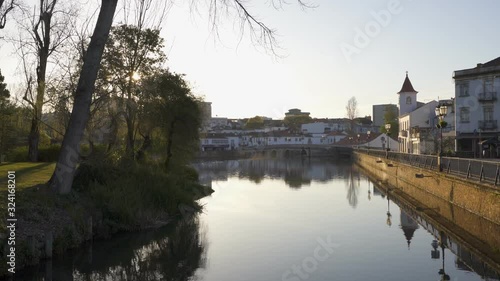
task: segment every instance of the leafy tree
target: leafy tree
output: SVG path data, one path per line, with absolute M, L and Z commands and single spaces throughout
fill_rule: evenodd
M 2 159 L 2 156 L 13 143 L 15 139 L 14 136 L 14 128 L 12 118 L 15 112 L 15 107 L 9 102 L 10 93 L 4 80 L 4 75 L 3 77 L 0 70 L 0 164 Z
M 301 125 L 304 124 L 310 123 L 312 122 L 312 118 L 308 115 L 289 115 L 291 116 L 286 116 L 284 119 L 284 123 L 286 127 L 287 127 L 293 132 L 300 133 L 301 131 Z
M 78 151 L 85 127 L 90 115 L 89 110 L 91 103 L 91 98 L 95 87 L 95 83 L 100 65 L 104 47 L 109 35 L 118 0 L 101 0 L 101 5 L 95 28 L 88 47 L 84 57 L 84 61 L 79 80 L 75 93 L 74 104 L 67 130 L 64 138 L 59 158 L 53 175 L 50 181 L 52 188 L 63 194 L 70 192 L 74 176 L 79 159 Z M 210 1 L 209 11 L 211 16 L 212 25 L 216 30 L 218 17 L 222 11 L 234 11 L 239 18 L 242 31 L 246 30 L 250 32 L 250 38 L 273 52 L 277 46 L 275 38 L 275 31 L 267 26 L 256 18 L 247 8 L 245 2 L 238 0 L 230 1 Z M 279 6 L 286 2 L 283 0 L 277 0 L 275 4 Z M 297 0 L 300 5 L 307 6 L 302 0 Z M 138 0 L 142 2 L 146 0 Z
M 167 70 L 164 70 L 144 82 L 143 91 L 144 95 L 140 115 L 144 122 L 142 122 L 139 130 L 144 132 L 143 135 L 144 140 L 143 145 L 139 151 L 141 154 L 147 147 L 151 146 L 153 129 L 158 128 L 162 137 L 165 141 L 165 166 L 168 171 L 173 159 L 178 163 L 182 163 L 189 159 L 189 155 L 198 149 L 199 133 L 199 129 L 201 125 L 201 111 L 199 107 L 199 101 L 192 93 L 183 75 L 172 73 Z
M 256 129 L 260 129 L 264 128 L 264 118 L 260 116 L 257 116 L 250 118 L 246 121 L 245 125 L 245 129 L 251 129 L 249 130 Z
M 387 133 L 387 131 L 385 127 L 385 124 L 390 124 L 391 126 L 390 130 L 388 135 L 393 138 L 397 138 L 399 133 L 399 128 L 398 113 L 397 108 L 389 106 L 386 106 L 384 116 L 384 125 L 382 125 L 380 129 L 382 133 Z
M 163 40 L 159 34 L 160 30 L 146 29 L 140 29 L 139 27 L 128 25 L 120 25 L 111 29 L 111 33 L 108 40 L 103 58 L 102 76 L 106 78 L 104 87 L 109 88 L 113 88 L 121 100 L 124 104 L 124 115 L 127 129 L 126 144 L 126 152 L 129 157 L 133 159 L 135 144 L 137 121 L 137 100 L 141 97 L 140 86 L 140 80 L 145 78 L 149 75 L 165 61 L 166 57 L 162 49 L 164 45 Z

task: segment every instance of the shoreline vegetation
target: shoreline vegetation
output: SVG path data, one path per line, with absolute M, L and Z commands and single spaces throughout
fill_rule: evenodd
M 199 212 L 203 208 L 195 201 L 214 192 L 213 189 L 198 184 L 198 174 L 193 168 L 185 164 L 171 165 L 166 173 L 164 165 L 139 163 L 132 161 L 114 161 L 109 158 L 88 159 L 79 165 L 71 193 L 64 195 L 55 194 L 46 184 L 53 172 L 56 163 L 48 162 L 13 162 L 0 164 L 0 181 L 6 183 L 8 171 L 17 171 L 16 185 L 15 269 L 16 273 L 26 266 L 37 264 L 43 259 L 59 255 L 70 249 L 75 248 L 92 239 L 109 239 L 115 233 L 136 231 L 163 226 L 172 221 L 175 217 L 185 214 Z M 0 190 L 2 221 L 0 232 L 1 253 L 0 262 L 0 277 L 10 276 L 7 255 L 10 248 L 7 244 L 9 232 L 6 225 L 7 217 L 7 188 L 3 184 Z

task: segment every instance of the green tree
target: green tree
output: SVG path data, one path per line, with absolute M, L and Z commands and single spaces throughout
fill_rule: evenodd
M 397 108 L 390 106 L 386 106 L 384 116 L 384 125 L 382 125 L 380 129 L 382 133 L 387 133 L 387 131 L 385 127 L 385 124 L 390 124 L 391 126 L 388 135 L 393 138 L 397 138 L 399 133 L 399 128 L 398 113 Z
M 165 163 L 166 170 L 170 169 L 173 161 L 179 164 L 184 164 L 192 153 L 198 150 L 199 134 L 199 129 L 201 125 L 201 111 L 199 107 L 199 100 L 193 95 L 189 86 L 183 75 L 172 73 L 167 70 L 162 70 L 161 72 L 143 82 L 143 100 L 141 103 L 141 123 L 139 131 L 143 132 L 143 145 L 139 151 L 142 153 L 146 148 L 150 146 L 153 140 L 151 132 L 158 128 L 164 143 L 159 146 L 164 147 Z
M 245 124 L 245 129 L 250 129 L 248 130 L 256 129 L 260 129 L 264 128 L 264 118 L 260 116 L 254 116 L 256 117 L 249 118 Z
M 290 115 L 292 116 L 287 116 L 284 118 L 284 122 L 285 126 L 289 128 L 291 132 L 300 133 L 301 131 L 301 125 L 304 124 L 310 123 L 312 122 L 312 118 L 308 115 Z
M 9 90 L 7 89 L 7 85 L 4 81 L 4 75 L 3 77 L 0 70 L 0 164 L 2 160 L 2 155 L 13 145 L 15 140 L 13 118 L 15 111 L 15 107 L 9 102 L 10 94 Z
M 166 57 L 163 51 L 164 44 L 162 39 L 159 34 L 160 30 L 146 29 L 142 29 L 138 27 L 129 25 L 120 25 L 111 29 L 111 33 L 107 43 L 103 59 L 102 77 L 106 78 L 105 87 L 113 88 L 119 98 L 124 104 L 124 116 L 127 130 L 126 141 L 126 154 L 133 159 L 134 155 L 137 124 L 138 105 L 137 100 L 141 98 L 140 83 L 150 75 L 165 61 Z
M 116 9 L 118 0 L 101 0 L 101 4 L 98 17 L 95 26 L 89 45 L 85 53 L 83 64 L 76 90 L 73 108 L 60 153 L 56 168 L 50 182 L 52 188 L 62 195 L 70 192 L 79 159 L 79 144 L 82 138 L 88 120 L 90 115 L 91 98 L 94 91 L 97 74 L 100 68 L 102 56 L 106 42 L 108 38 Z M 246 2 L 237 0 L 220 2 L 218 1 L 210 1 L 209 11 L 211 20 L 215 29 L 217 28 L 217 19 L 221 14 L 221 9 L 226 12 L 232 10 L 234 10 L 239 20 L 242 32 L 247 29 L 250 33 L 250 38 L 258 43 L 264 46 L 269 50 L 274 51 L 276 46 L 275 31 L 260 21 L 247 9 Z M 285 2 L 284 0 L 277 0 L 275 4 L 279 6 Z M 307 6 L 303 1 L 297 0 L 301 6 Z M 140 3 L 146 0 L 139 0 Z

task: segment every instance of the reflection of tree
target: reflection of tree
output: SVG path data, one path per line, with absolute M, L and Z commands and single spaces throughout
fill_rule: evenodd
M 108 241 L 96 241 L 89 252 L 82 251 L 76 252 L 59 260 L 51 261 L 50 274 L 54 280 L 156 280 L 191 280 L 196 270 L 205 266 L 206 262 L 206 241 L 200 230 L 198 218 L 193 216 L 184 219 L 169 227 L 142 233 L 133 233 L 120 236 Z M 44 273 L 47 277 L 47 266 L 41 267 L 38 272 L 34 270 L 19 278 L 30 280 L 41 280 L 39 274 Z
M 284 180 L 288 185 L 291 188 L 299 188 L 303 185 L 310 185 L 311 181 L 310 179 L 304 178 L 302 177 L 302 173 L 301 171 L 297 172 L 296 171 L 292 171 L 290 172 L 285 174 Z
M 356 209 L 358 202 L 359 184 L 354 183 L 355 179 L 354 178 L 353 168 L 349 169 L 349 175 L 347 179 L 347 198 L 350 206 L 351 206 Z M 359 179 L 359 173 L 358 175 L 358 181 Z
M 351 162 L 339 162 L 321 159 L 288 158 L 290 159 L 253 159 L 234 161 L 226 161 L 208 162 L 193 164 L 194 168 L 198 171 L 200 180 L 207 185 L 210 181 L 217 180 L 226 180 L 232 176 L 236 176 L 242 179 L 248 179 L 258 184 L 265 178 L 284 179 L 287 184 L 293 188 L 298 188 L 305 184 L 309 184 L 313 181 L 326 182 L 335 179 L 347 179 L 348 171 L 351 166 Z

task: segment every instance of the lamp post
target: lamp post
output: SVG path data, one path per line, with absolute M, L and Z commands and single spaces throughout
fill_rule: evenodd
M 371 131 L 367 131 L 367 139 L 368 143 L 367 144 L 369 150 L 370 147 L 370 140 L 371 142 L 370 137 Z
M 438 167 L 439 171 L 442 171 L 441 161 L 443 148 L 442 145 L 443 137 L 442 132 L 443 128 L 447 126 L 447 124 L 445 120 L 444 122 L 444 118 L 447 114 L 447 106 L 445 105 L 441 105 L 435 108 L 436 116 L 438 116 L 439 120 L 438 124 L 436 125 L 437 127 L 440 131 L 440 140 L 438 156 Z
M 392 124 L 389 123 L 385 124 L 386 134 L 387 145 L 386 154 L 386 159 L 388 159 L 388 154 L 390 150 L 390 138 L 389 134 L 390 134 L 391 125 Z

